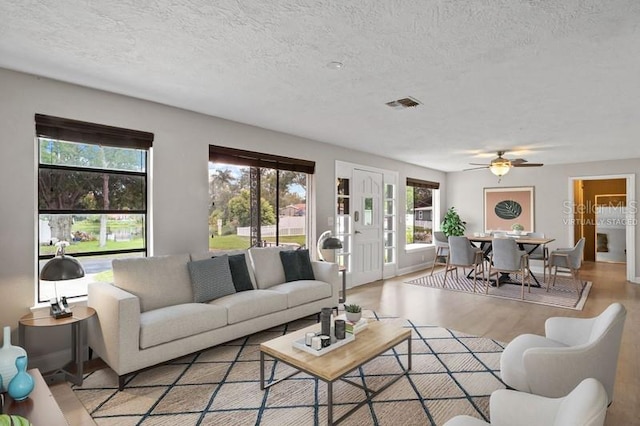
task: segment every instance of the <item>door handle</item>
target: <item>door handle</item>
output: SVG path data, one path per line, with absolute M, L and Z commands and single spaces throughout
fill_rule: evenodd
M 356 230 L 355 233 L 356 234 L 361 234 L 361 231 Z

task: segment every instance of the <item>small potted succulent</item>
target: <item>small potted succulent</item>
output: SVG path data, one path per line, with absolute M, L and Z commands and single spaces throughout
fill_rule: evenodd
M 511 227 L 512 230 L 515 234 L 520 235 L 522 234 L 524 230 L 524 226 L 518 223 L 514 223 Z
M 361 318 L 362 313 L 361 312 L 362 310 L 360 306 L 356 304 L 347 304 L 349 305 L 345 305 L 345 309 L 346 315 L 347 320 L 353 323 L 354 323 L 358 322 Z

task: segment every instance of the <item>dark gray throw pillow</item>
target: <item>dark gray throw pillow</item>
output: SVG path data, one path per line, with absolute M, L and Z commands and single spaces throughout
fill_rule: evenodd
M 236 292 L 232 278 L 230 269 L 228 255 L 215 258 L 189 262 L 188 265 L 193 290 L 194 302 L 199 303 L 207 302 Z
M 228 256 L 229 264 L 233 282 L 236 292 L 240 292 L 254 289 L 248 269 L 244 253 L 237 254 Z
M 301 249 L 297 250 L 288 250 L 279 252 L 285 275 L 286 282 L 301 280 L 315 280 L 308 249 Z
M 299 265 L 300 277 L 299 279 L 304 280 L 315 280 L 315 279 L 308 249 L 300 249 L 295 252 L 298 254 Z
M 286 282 L 296 281 L 301 279 L 300 267 L 300 263 L 298 257 L 297 252 L 293 250 L 286 250 L 279 253 L 284 271 L 285 277 Z

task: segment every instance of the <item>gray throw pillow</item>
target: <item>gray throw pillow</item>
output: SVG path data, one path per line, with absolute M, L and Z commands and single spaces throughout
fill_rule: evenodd
M 301 279 L 300 276 L 300 263 L 298 257 L 297 252 L 293 250 L 286 250 L 279 253 L 282 265 L 284 270 L 286 282 L 296 281 Z
M 284 269 L 286 282 L 301 280 L 315 280 L 308 249 L 300 249 L 294 250 L 281 251 L 280 254 L 281 261 Z
M 254 289 L 248 269 L 245 254 L 242 253 L 228 256 L 229 264 L 233 282 L 236 292 L 248 291 Z
M 312 266 L 310 259 L 309 250 L 307 249 L 297 249 L 296 252 L 298 256 L 300 277 L 301 280 L 315 280 L 315 278 Z
M 194 302 L 199 303 L 207 302 L 236 292 L 233 282 L 229 264 L 228 256 L 224 255 L 210 259 L 189 262 L 188 267 L 193 288 Z

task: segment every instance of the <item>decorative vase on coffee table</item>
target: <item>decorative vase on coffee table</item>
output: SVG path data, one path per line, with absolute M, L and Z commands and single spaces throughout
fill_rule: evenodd
M 21 347 L 12 345 L 10 340 L 11 338 L 11 330 L 9 326 L 5 326 L 3 335 L 4 335 L 3 345 L 0 349 L 0 375 L 2 378 L 3 385 L 0 389 L 1 392 L 6 392 L 11 381 L 18 372 L 16 365 L 16 359 L 21 356 L 27 356 L 26 351 Z

